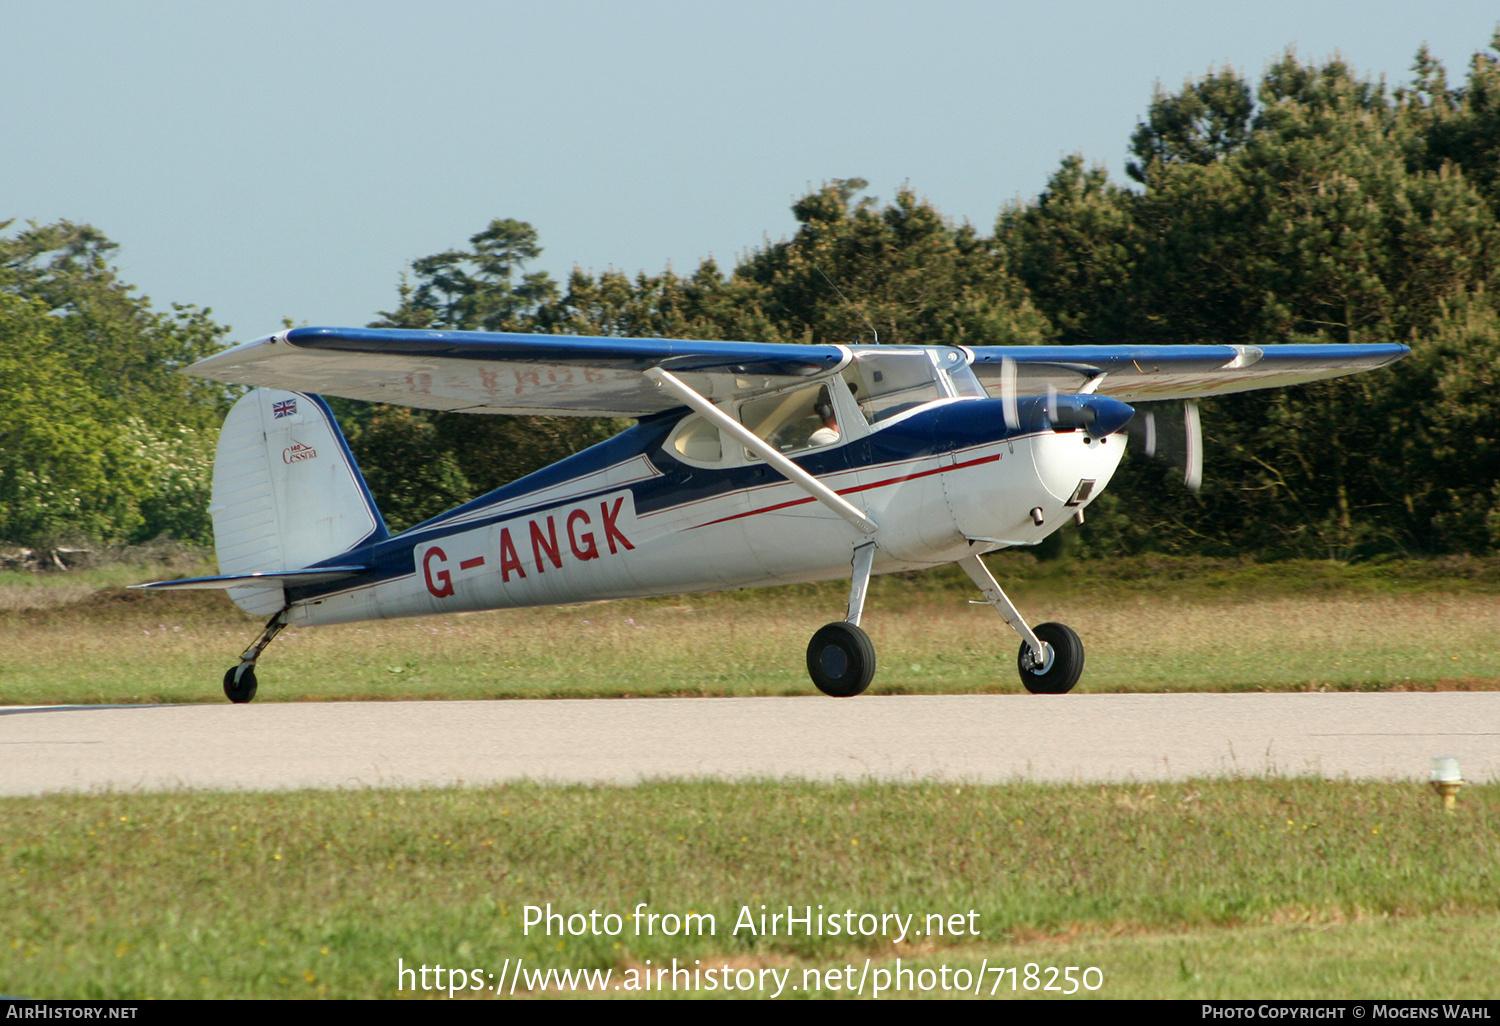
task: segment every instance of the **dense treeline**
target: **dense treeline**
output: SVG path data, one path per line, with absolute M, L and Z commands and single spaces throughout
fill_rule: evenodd
M 1493 56 L 1476 56 L 1465 86 L 1451 89 L 1426 53 L 1418 54 L 1416 82 L 1393 92 L 1354 77 L 1340 61 L 1313 67 L 1286 56 L 1270 68 L 1255 91 L 1231 73 L 1212 74 L 1174 94 L 1158 95 L 1132 140 L 1130 174 L 1140 188 L 1122 189 L 1074 160 L 1065 163 L 1036 202 L 1001 216 L 996 240 L 1063 342 L 1122 340 L 1165 343 L 1406 342 L 1415 354 L 1393 370 L 1354 379 L 1225 399 L 1208 410 L 1211 480 L 1197 499 L 1148 487 L 1139 476 L 1116 493 L 1117 541 L 1135 546 L 1170 537 L 1197 548 L 1307 554 L 1389 551 L 1482 551 L 1498 541 L 1495 383 L 1496 144 L 1500 139 L 1500 71 Z
M 1164 470 L 1134 460 L 1065 543 L 1085 554 L 1167 549 L 1308 556 L 1485 551 L 1500 547 L 1500 281 L 1500 56 L 1478 53 L 1458 85 L 1423 51 L 1408 85 L 1394 89 L 1356 77 L 1339 59 L 1311 65 L 1286 54 L 1255 83 L 1222 71 L 1155 96 L 1131 141 L 1127 184 L 1076 157 L 1065 159 L 1039 197 L 1003 209 L 991 234 L 951 222 L 908 188 L 881 207 L 858 179 L 832 181 L 795 204 L 796 235 L 752 252 L 727 274 L 710 259 L 689 275 L 575 271 L 565 283 L 525 269 L 541 252 L 531 225 L 498 218 L 461 248 L 418 260 L 379 325 L 753 340 L 960 344 L 1406 342 L 1415 353 L 1392 370 L 1294 389 L 1239 395 L 1204 404 L 1207 474 L 1197 495 L 1171 485 Z M 195 439 L 218 414 L 222 392 L 187 393 L 180 377 L 151 402 L 125 395 L 147 375 L 214 346 L 221 329 L 191 307 L 166 318 L 125 294 L 101 264 L 109 243 L 74 226 L 51 226 L 0 243 L 0 362 L 31 332 L 59 358 L 27 372 L 63 396 L 65 371 L 87 377 L 116 440 L 172 430 Z M 466 417 L 344 404 L 352 443 L 393 526 L 409 524 L 601 437 L 618 426 L 574 419 Z M 0 464 L 0 538 L 72 524 L 86 533 L 142 534 L 174 517 L 200 536 L 148 475 L 132 510 L 112 525 L 102 505 L 122 501 L 79 486 L 68 516 L 12 513 L 18 470 Z M 74 312 L 110 294 L 121 312 L 107 341 L 130 339 L 128 365 L 110 370 L 98 351 L 79 364 Z M 93 461 L 103 467 L 109 447 L 87 443 Z
M 173 372 L 222 347 L 226 329 L 212 322 L 209 310 L 174 304 L 172 314 L 152 310 L 150 300 L 118 280 L 106 257 L 116 246 L 95 229 L 64 221 L 47 227 L 34 225 L 0 241 L 0 539 L 34 545 L 66 540 L 141 541 L 165 534 L 202 545 L 212 539 L 207 510 L 214 441 L 229 397 L 222 387 Z

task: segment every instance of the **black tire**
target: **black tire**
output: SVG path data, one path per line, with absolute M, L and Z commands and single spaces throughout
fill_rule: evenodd
M 807 666 L 810 677 L 819 690 L 832 697 L 853 697 L 865 691 L 873 678 L 876 666 L 874 647 L 867 634 L 858 626 L 845 622 L 834 622 L 821 627 L 810 641 L 807 652 Z
M 223 689 L 226 696 L 232 703 L 241 704 L 248 703 L 255 697 L 258 685 L 253 666 L 243 666 L 236 666 L 226 671 L 223 680 Z
M 1050 650 L 1050 658 L 1040 670 L 1031 668 L 1028 661 L 1029 647 L 1023 640 L 1018 655 L 1018 669 L 1021 681 L 1026 690 L 1034 694 L 1065 694 L 1073 688 L 1080 678 L 1084 663 L 1084 648 L 1077 634 L 1070 628 L 1062 624 L 1049 622 L 1037 625 L 1033 632 Z

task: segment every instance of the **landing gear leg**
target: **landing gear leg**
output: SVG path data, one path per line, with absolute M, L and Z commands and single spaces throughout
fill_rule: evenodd
M 857 627 L 860 625 L 876 548 L 875 542 L 868 542 L 855 549 L 853 555 L 851 589 L 846 618 L 846 622 Z
M 852 580 L 847 615 L 844 621 L 827 624 L 814 635 L 807 650 L 807 667 L 811 678 L 820 691 L 834 697 L 852 697 L 866 690 L 875 673 L 875 655 L 872 642 L 860 626 L 876 545 L 871 541 L 854 549 Z
M 270 643 L 287 625 L 285 608 L 271 618 L 254 643 L 242 653 L 239 664 L 226 671 L 223 681 L 224 694 L 232 703 L 241 704 L 250 702 L 255 696 L 258 686 L 254 668 L 259 656 Z
M 1072 690 L 1081 675 L 1084 659 L 1084 650 L 1081 641 L 1072 629 L 1057 623 L 1039 624 L 1034 630 L 1029 627 L 977 555 L 971 555 L 958 562 L 979 588 L 987 604 L 992 605 L 1023 639 L 1018 655 L 1018 669 L 1022 685 L 1032 694 L 1061 694 Z

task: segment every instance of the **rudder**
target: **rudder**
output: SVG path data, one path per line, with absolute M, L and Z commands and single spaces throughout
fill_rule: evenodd
M 255 389 L 240 399 L 229 412 L 220 433 L 215 462 L 211 506 L 220 575 L 301 569 L 388 534 L 331 410 L 319 396 L 269 389 Z M 244 611 L 258 615 L 274 614 L 286 603 L 281 587 L 231 588 L 229 595 Z

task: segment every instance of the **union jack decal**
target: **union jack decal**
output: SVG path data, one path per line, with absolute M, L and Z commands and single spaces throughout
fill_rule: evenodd
M 273 402 L 273 418 L 278 419 L 296 414 L 296 400 L 294 399 Z

